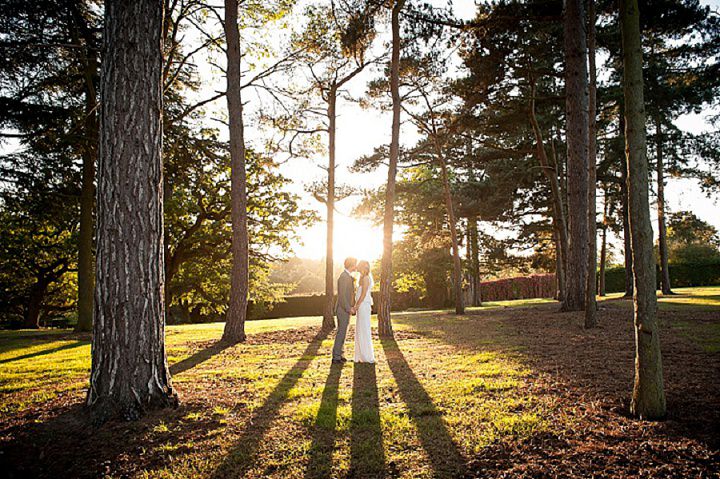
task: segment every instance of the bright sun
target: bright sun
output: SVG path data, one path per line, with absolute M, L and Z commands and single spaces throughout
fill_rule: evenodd
M 373 225 L 370 221 L 355 218 L 336 212 L 335 216 L 334 237 L 334 261 L 341 261 L 346 257 L 350 256 L 371 261 L 381 258 L 382 250 L 382 227 Z M 326 223 L 322 220 L 301 234 L 301 240 L 304 244 L 296 249 L 296 256 L 304 258 L 319 259 L 325 257 L 326 247 Z

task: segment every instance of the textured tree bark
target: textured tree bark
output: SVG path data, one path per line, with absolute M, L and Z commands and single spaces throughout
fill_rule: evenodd
M 623 226 L 624 248 L 625 283 L 625 290 L 624 297 L 628 298 L 632 298 L 634 294 L 633 263 L 630 225 L 629 216 L 629 196 L 627 180 L 628 176 L 627 171 L 627 165 L 624 163 L 622 174 L 622 185 L 621 185 L 623 204 Z M 623 129 L 625 124 L 623 120 L 621 124 Z
M 163 18 L 163 1 L 110 0 L 105 3 L 105 39 L 102 68 L 101 140 L 98 168 L 97 215 L 97 251 L 95 311 L 93 328 L 92 367 L 87 400 L 97 423 L 118 416 L 133 420 L 149 407 L 177 404 L 166 360 L 164 340 L 164 292 L 162 144 L 161 33 Z
M 553 238 L 555 243 L 556 255 L 555 253 L 556 281 L 557 291 L 555 296 L 558 301 L 562 302 L 564 298 L 565 284 L 564 272 L 565 268 L 562 253 L 562 245 L 560 241 L 558 231 L 553 224 Z
M 596 123 L 596 104 L 597 86 L 595 50 L 596 34 L 596 12 L 594 0 L 588 0 L 589 9 L 588 14 L 588 51 L 589 77 L 588 128 L 588 246 L 587 278 L 585 305 L 585 319 L 584 324 L 586 328 L 594 328 L 597 324 L 597 305 L 596 298 L 597 282 L 596 278 L 597 262 L 596 189 L 596 164 L 597 158 Z
M 662 135 L 662 124 L 658 115 L 655 122 L 656 130 L 656 158 L 657 162 L 656 166 L 657 180 L 657 204 L 658 226 L 658 241 L 660 261 L 661 281 L 661 290 L 664 295 L 670 295 L 674 294 L 672 291 L 669 271 L 666 228 L 664 188 L 665 187 L 664 174 L 664 165 Z
M 606 270 L 607 254 L 607 241 L 608 219 L 608 210 L 607 191 L 605 191 L 605 195 L 603 212 L 602 235 L 601 246 L 600 263 L 598 295 L 602 297 L 606 296 L 605 274 Z
M 446 160 L 436 138 L 435 142 L 436 154 L 441 171 L 446 208 L 448 219 L 448 224 L 451 237 L 453 261 L 453 284 L 455 308 L 456 314 L 464 314 L 465 310 L 464 305 L 462 287 L 463 283 L 462 272 L 462 264 L 459 251 L 459 245 L 457 229 L 457 222 L 455 214 Z
M 78 320 L 75 331 L 92 331 L 93 302 L 95 283 L 95 276 L 93 260 L 93 249 L 94 229 L 93 212 L 95 205 L 95 166 L 97 159 L 98 124 L 97 117 L 97 98 L 95 88 L 95 79 L 98 66 L 97 55 L 90 45 L 86 45 L 87 53 L 83 57 L 86 93 L 85 118 L 85 133 L 87 137 L 82 156 L 82 176 L 80 206 L 80 216 L 78 250 L 78 270 L 77 274 L 78 288 Z
M 327 213 L 327 224 L 325 287 L 326 302 L 322 325 L 323 329 L 332 329 L 335 327 L 334 316 L 334 280 L 333 253 L 335 186 L 335 177 L 336 159 L 335 155 L 336 143 L 336 109 L 337 91 L 333 86 L 328 93 L 328 104 L 327 109 L 328 123 L 328 154 L 329 155 L 327 193 L 326 199 Z
M 238 0 L 225 0 L 225 22 L 227 69 L 227 99 L 229 123 L 229 130 L 231 165 L 231 208 L 232 230 L 232 264 L 230 301 L 222 340 L 231 344 L 244 341 L 246 337 L 244 328 L 247 313 L 249 280 L 249 244 L 247 218 L 247 193 L 245 160 L 246 152 L 244 140 L 243 109 L 241 94 L 241 59 L 238 20 Z
M 473 306 L 482 306 L 481 284 L 480 275 L 479 246 L 479 239 L 477 221 L 477 217 L 473 216 L 468 218 L 468 232 L 469 240 L 468 251 L 470 254 L 470 263 L 472 274 L 472 292 L 473 290 L 472 303 Z
M 399 156 L 399 145 L 401 102 L 399 88 L 400 39 L 399 16 L 405 0 L 394 0 L 391 15 L 392 45 L 390 79 L 393 112 L 388 174 L 384 211 L 383 244 L 383 253 L 381 263 L 380 294 L 378 312 L 378 323 L 379 335 L 383 337 L 393 337 L 393 332 L 391 318 L 392 270 L 392 240 L 393 232 L 395 191 L 397 168 Z
M 653 255 L 653 234 L 651 226 L 649 204 L 648 169 L 646 153 L 646 120 L 643 87 L 642 54 L 638 5 L 637 0 L 620 0 L 620 17 L 623 51 L 623 65 L 626 130 L 626 148 L 633 264 L 636 292 L 634 302 L 634 319 L 636 346 L 635 377 L 630 413 L 643 419 L 657 419 L 665 416 L 666 409 L 659 335 L 656 315 L 657 311 L 655 262 Z
M 588 245 L 588 84 L 586 37 L 583 0 L 566 0 L 565 5 L 564 32 L 567 148 L 568 202 L 569 237 L 566 278 L 566 293 L 562 308 L 566 311 L 579 311 L 584 309 L 587 271 Z

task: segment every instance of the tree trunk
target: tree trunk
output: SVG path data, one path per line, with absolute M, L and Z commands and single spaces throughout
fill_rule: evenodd
M 625 292 L 624 297 L 628 298 L 632 298 L 634 293 L 633 267 L 633 263 L 631 237 L 629 215 L 629 197 L 627 180 L 628 176 L 626 163 L 622 170 L 622 184 L 621 186 L 623 202 L 623 225 L 624 247 L 625 283 Z M 624 129 L 624 120 L 622 126 Z
M 663 295 L 670 295 L 674 294 L 672 291 L 669 270 L 666 229 L 664 187 L 665 187 L 664 174 L 664 161 L 663 152 L 662 129 L 661 121 L 658 114 L 656 121 L 656 157 L 657 163 L 656 167 L 657 173 L 657 203 L 658 225 L 658 239 L 661 279 L 661 288 Z
M 462 273 L 462 265 L 459 250 L 459 245 L 456 220 L 448 171 L 447 164 L 441 148 L 436 139 L 435 145 L 438 162 L 441 169 L 441 173 L 446 206 L 446 210 L 448 217 L 448 224 L 451 237 L 453 261 L 453 277 L 455 312 L 459 315 L 465 313 L 462 289 L 463 282 Z
M 327 196 L 326 195 L 327 217 L 326 260 L 325 281 L 325 292 L 326 302 L 322 325 L 323 329 L 332 329 L 335 327 L 334 316 L 334 279 L 333 256 L 334 211 L 335 197 L 335 175 L 336 163 L 335 154 L 336 132 L 336 108 L 337 92 L 335 87 L 331 87 L 328 93 L 328 102 L 327 113 L 329 122 L 328 129 L 328 154 L 329 158 L 328 171 Z
M 399 88 L 400 36 L 399 15 L 405 0 L 394 0 L 391 16 L 392 44 L 390 82 L 393 109 L 390 154 L 384 211 L 383 244 L 383 253 L 381 263 L 380 294 L 378 312 L 378 323 L 379 335 L 383 337 L 393 337 L 391 317 L 392 269 L 392 260 L 395 187 L 398 161 L 399 157 L 399 145 L 401 102 Z
M 102 93 L 100 154 L 98 166 L 97 217 L 97 260 L 92 352 L 92 367 L 87 401 L 98 423 L 119 415 L 127 419 L 137 418 L 146 408 L 177 403 L 167 365 L 164 340 L 165 331 L 162 162 L 162 99 L 161 76 L 162 64 L 161 33 L 163 18 L 163 2 L 108 0 L 105 4 L 105 28 L 101 88 Z
M 536 90 L 534 81 L 531 81 L 531 99 L 529 111 L 530 122 L 534 132 L 536 152 L 541 168 L 550 185 L 552 206 L 553 229 L 556 240 L 556 272 L 558 284 L 558 300 L 564 301 L 567 286 L 565 281 L 567 268 L 568 236 L 565 211 L 562 199 L 562 192 L 558 176 L 558 160 L 555 154 L 555 166 L 550 166 L 544 144 L 543 135 L 538 123 L 535 111 L 535 96 Z
M 477 223 L 477 217 L 473 216 L 468 218 L 469 243 L 468 246 L 468 251 L 470 254 L 470 263 L 472 278 L 472 306 L 482 306 L 481 284 L 480 273 L 479 250 L 479 239 Z
M 174 273 L 177 268 L 175 264 L 174 257 L 176 252 L 170 252 L 170 245 L 168 241 L 168 229 L 166 224 L 164 230 L 164 238 L 163 243 L 165 267 L 165 292 L 164 290 L 166 309 L 166 315 L 172 304 L 171 286 Z M 163 175 L 163 198 L 167 199 L 172 197 L 172 187 L 166 175 Z
M 238 21 L 238 0 L 225 0 L 225 31 L 227 46 L 226 52 L 227 60 L 227 99 L 229 123 L 229 131 L 231 168 L 232 263 L 230 301 L 222 340 L 232 344 L 244 341 L 246 337 L 244 328 L 247 313 L 249 282 L 249 244 L 247 218 L 247 193 L 245 160 L 246 152 L 244 139 L 243 108 L 241 96 L 241 60 Z
M 599 296 L 603 297 L 606 296 L 605 274 L 606 270 L 607 254 L 607 241 L 608 219 L 608 208 L 607 191 L 605 191 L 603 217 L 602 234 L 601 247 L 600 262 L 599 283 Z
M 50 283 L 43 279 L 38 279 L 31 287 L 28 296 L 27 305 L 24 312 L 24 316 L 22 326 L 23 329 L 38 329 L 40 326 L 40 314 L 42 309 L 42 305 L 49 285 Z
M 582 0 L 566 0 L 565 7 L 564 32 L 567 150 L 568 203 L 569 236 L 566 278 L 566 292 L 563 311 L 579 311 L 584 309 L 588 258 L 588 88 L 587 57 L 584 8 Z
M 586 328 L 594 328 L 597 324 L 597 305 L 596 298 L 597 282 L 596 277 L 597 261 L 596 178 L 597 145 L 596 136 L 596 103 L 597 85 L 595 52 L 596 20 L 595 0 L 588 0 L 589 7 L 588 18 L 588 55 L 589 63 L 588 140 L 588 248 L 587 277 L 585 305 L 585 319 L 584 324 Z
M 620 0 L 620 17 L 623 51 L 625 115 L 626 119 L 626 148 L 631 231 L 633 262 L 636 293 L 634 303 L 634 319 L 636 346 L 635 377 L 631 408 L 632 414 L 643 419 L 655 419 L 664 417 L 666 412 L 660 345 L 656 314 L 657 310 L 655 261 L 653 255 L 653 235 L 650 218 L 648 184 L 648 170 L 646 154 L 646 120 L 643 90 L 642 51 L 637 0 Z
M 553 224 L 553 238 L 555 243 L 555 247 L 556 287 L 557 285 L 556 299 L 562 303 L 564 299 L 565 284 L 563 256 L 562 255 L 562 246 L 559 237 L 559 233 Z
M 82 170 L 78 251 L 78 270 L 77 274 L 78 288 L 78 320 L 75 331 L 92 331 L 93 302 L 95 283 L 95 277 L 93 257 L 93 249 L 94 229 L 93 212 L 95 205 L 95 166 L 97 159 L 98 126 L 97 115 L 97 99 L 94 82 L 98 66 L 97 55 L 90 45 L 86 45 L 87 52 L 83 58 L 86 93 L 85 118 L 84 128 L 86 137 L 82 155 Z M 86 37 L 86 43 L 90 41 Z

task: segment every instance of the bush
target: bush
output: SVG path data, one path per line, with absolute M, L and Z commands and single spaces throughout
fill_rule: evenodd
M 556 283 L 555 274 L 537 274 L 527 276 L 510 278 L 481 282 L 481 297 L 482 301 L 497 301 L 538 298 L 549 298 L 554 297 L 557 289 Z
M 673 263 L 669 265 L 671 287 L 686 287 L 703 286 L 720 285 L 720 262 L 712 263 Z M 621 266 L 606 269 L 606 293 L 619 292 L 623 292 L 625 288 L 625 269 Z M 658 282 L 657 287 L 660 288 L 660 278 L 659 267 L 656 266 L 656 277 Z

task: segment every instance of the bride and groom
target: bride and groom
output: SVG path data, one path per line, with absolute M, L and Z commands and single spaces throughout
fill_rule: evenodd
M 356 315 L 354 355 L 354 362 L 375 363 L 371 332 L 370 316 L 373 302 L 371 292 L 374 283 L 368 262 L 363 260 L 359 262 L 354 258 L 350 257 L 344 260 L 344 269 L 337 281 L 338 296 L 335 311 L 338 321 L 338 325 L 332 353 L 332 364 L 342 363 L 346 361 L 342 354 L 347 331 L 351 316 Z M 356 289 L 353 275 L 355 271 L 359 272 L 358 284 Z

